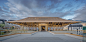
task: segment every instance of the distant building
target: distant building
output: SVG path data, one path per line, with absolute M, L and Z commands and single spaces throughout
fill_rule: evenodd
M 21 27 L 18 25 L 5 22 L 5 28 L 9 28 L 8 29 L 12 27 L 19 28 Z
M 83 30 L 82 25 L 80 24 L 71 24 L 68 26 L 68 30 L 72 30 L 70 31 L 75 30 L 79 31 L 77 30 Z
M 1 22 L 2 20 L 1 24 L 2 22 L 4 24 L 6 20 L 2 19 L 0 19 Z

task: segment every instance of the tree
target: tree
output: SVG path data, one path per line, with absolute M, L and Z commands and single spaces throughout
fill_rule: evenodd
M 4 28 L 5 24 L 0 24 L 0 27 Z
M 12 28 L 13 29 L 14 29 L 13 25 Z

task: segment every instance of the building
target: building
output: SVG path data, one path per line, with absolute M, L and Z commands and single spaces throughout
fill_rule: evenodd
M 2 21 L 0 21 L 0 24 L 2 24 Z
M 13 24 L 5 22 L 5 26 L 3 26 L 7 29 L 9 29 L 13 27 L 19 28 L 20 26 L 16 24 Z
M 68 30 L 72 30 L 70 31 L 75 30 L 77 31 L 78 30 L 83 30 L 83 25 L 79 24 L 71 24 L 68 26 Z
M 69 25 L 66 26 L 65 27 L 64 25 L 63 30 L 66 30 L 67 32 L 68 28 Z
M 80 21 L 71 21 L 71 20 L 65 20 L 65 19 L 62 19 L 58 17 L 28 17 L 29 18 L 21 19 L 21 20 L 16 20 L 16 21 L 8 21 L 8 23 L 16 24 L 21 26 L 21 30 L 27 30 L 28 29 L 28 30 L 38 30 L 38 31 L 50 31 L 50 30 L 57 31 L 57 30 L 59 31 L 59 30 L 63 30 L 63 27 L 70 24 L 79 23 Z M 22 27 L 25 27 L 25 28 Z M 26 29 L 25 29 L 26 28 Z
M 0 23 L 4 24 L 6 20 L 2 19 L 0 19 Z M 2 21 L 2 22 L 1 23 L 1 21 Z

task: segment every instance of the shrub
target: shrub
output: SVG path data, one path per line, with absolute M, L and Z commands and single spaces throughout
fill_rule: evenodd
M 3 34 L 5 33 L 0 31 L 0 35 L 5 35 Z

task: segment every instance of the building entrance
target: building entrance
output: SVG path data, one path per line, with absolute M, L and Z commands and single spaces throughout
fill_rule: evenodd
M 45 31 L 45 26 L 41 26 L 41 31 Z

